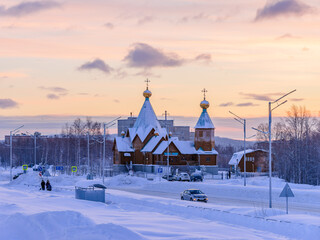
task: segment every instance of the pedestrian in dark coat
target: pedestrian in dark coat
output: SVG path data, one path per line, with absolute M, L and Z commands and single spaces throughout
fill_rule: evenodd
M 44 180 L 42 180 L 41 183 L 41 190 L 45 190 L 45 185 L 46 185 Z
M 47 191 L 51 191 L 52 189 L 51 185 L 49 181 L 50 180 L 47 180 L 46 185 L 46 187 Z

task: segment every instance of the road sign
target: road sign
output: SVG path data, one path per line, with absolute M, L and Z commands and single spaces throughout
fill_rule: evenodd
M 28 165 L 26 164 L 24 165 L 22 165 L 22 168 L 25 172 L 28 168 Z
M 158 168 L 158 173 L 162 173 L 163 172 L 163 168 Z
M 42 171 L 43 170 L 41 166 L 39 166 L 38 169 L 38 171 Z
M 280 197 L 286 197 L 286 212 L 288 215 L 288 197 L 294 197 L 294 195 L 289 185 L 288 184 L 287 182 L 279 196 Z
M 294 197 L 294 195 L 289 185 L 288 184 L 287 182 L 285 186 L 282 191 L 283 192 L 281 192 L 279 197 Z
M 56 166 L 56 170 L 58 171 L 58 170 L 62 171 L 63 170 L 63 166 Z
M 77 166 L 72 166 L 71 169 L 72 172 L 77 172 Z

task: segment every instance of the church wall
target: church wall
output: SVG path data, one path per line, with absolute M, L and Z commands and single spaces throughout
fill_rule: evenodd
M 204 151 L 211 151 L 215 146 L 214 133 L 214 129 L 195 129 L 195 137 L 194 139 L 195 143 L 195 147 L 197 150 L 201 147 Z
M 200 155 L 200 165 L 217 165 L 217 160 L 216 162 L 217 155 Z

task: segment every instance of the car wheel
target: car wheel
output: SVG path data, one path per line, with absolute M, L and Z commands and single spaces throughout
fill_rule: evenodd
M 181 196 L 181 200 L 184 200 L 183 196 Z
M 191 199 L 190 197 L 190 201 L 193 201 L 192 197 Z

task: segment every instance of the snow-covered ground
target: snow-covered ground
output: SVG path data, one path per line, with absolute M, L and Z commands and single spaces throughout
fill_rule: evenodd
M 285 215 L 284 207 L 270 209 L 266 207 L 264 199 L 267 195 L 268 186 L 267 179 L 263 177 L 248 179 L 248 186 L 243 188 L 241 179 L 223 180 L 207 180 L 202 183 L 167 182 L 156 177 L 153 182 L 143 178 L 121 175 L 111 178 L 106 178 L 107 191 L 106 198 L 106 203 L 93 202 L 74 199 L 74 184 L 84 179 L 82 177 L 64 176 L 48 177 L 53 187 L 53 192 L 39 191 L 40 179 L 36 172 L 30 171 L 9 184 L 8 179 L 8 172 L 0 169 L 0 239 L 147 239 L 319 239 L 320 233 L 320 218 L 319 214 L 320 188 L 306 185 L 289 184 L 296 196 L 288 202 L 297 205 L 306 206 L 306 209 L 289 209 L 290 215 Z M 180 192 L 188 188 L 199 188 L 209 195 L 209 203 L 192 202 L 180 200 Z M 274 199 L 278 196 L 285 183 L 278 179 L 274 179 Z M 314 205 L 318 211 L 309 211 Z M 285 202 L 283 198 L 275 203 Z M 223 199 L 228 199 L 227 203 L 223 203 Z

